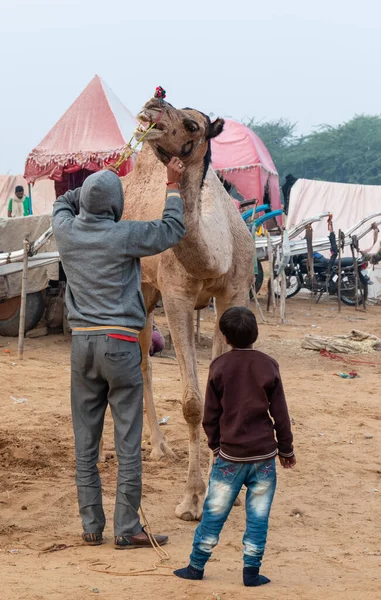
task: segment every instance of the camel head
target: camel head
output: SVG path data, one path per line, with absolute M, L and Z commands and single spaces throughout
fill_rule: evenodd
M 145 139 L 150 145 L 159 160 L 166 165 L 173 156 L 179 157 L 186 166 L 192 165 L 203 164 L 204 168 L 203 180 L 205 176 L 211 159 L 210 140 L 222 132 L 225 120 L 218 118 L 212 122 L 208 116 L 196 110 L 188 108 L 178 110 L 168 103 L 154 97 L 145 105 L 137 117 L 140 123 L 135 133 L 135 138 L 139 141 L 146 130 L 153 122 L 156 126 L 146 135 Z

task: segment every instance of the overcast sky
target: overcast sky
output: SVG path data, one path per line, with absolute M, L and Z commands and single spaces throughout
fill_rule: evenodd
M 322 123 L 338 124 L 358 113 L 381 113 L 380 57 L 381 53 L 381 2 L 374 0 L 261 0 L 112 0 L 0 0 L 0 174 L 23 172 L 27 152 L 36 146 L 93 77 L 98 73 L 135 115 L 159 84 L 167 90 L 167 99 L 176 106 L 191 106 L 206 112 L 241 119 L 254 116 L 258 119 L 285 117 L 297 122 L 299 131 L 305 132 Z

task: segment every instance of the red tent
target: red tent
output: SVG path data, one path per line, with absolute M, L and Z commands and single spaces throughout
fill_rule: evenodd
M 81 185 L 84 179 L 89 173 L 98 171 L 106 165 L 115 163 L 119 158 L 124 147 L 131 137 L 137 123 L 133 116 L 100 77 L 96 75 L 80 95 L 36 148 L 31 151 L 27 158 L 25 169 L 25 177 L 28 182 L 33 183 L 38 179 L 49 178 L 62 183 L 56 187 L 61 194 L 63 188 L 73 187 L 69 182 L 71 174 L 77 174 L 75 185 Z M 132 169 L 133 163 L 130 157 L 119 170 L 120 175 L 124 175 Z
M 239 193 L 247 200 L 256 199 L 261 204 L 264 199 L 267 184 L 273 210 L 281 208 L 278 172 L 267 149 L 259 137 L 250 129 L 241 123 L 226 118 L 223 132 L 217 137 L 212 140 L 212 166 L 223 178 L 234 185 Z

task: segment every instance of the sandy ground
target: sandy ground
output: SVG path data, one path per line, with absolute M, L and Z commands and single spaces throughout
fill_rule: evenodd
M 69 403 L 69 362 L 70 342 L 59 335 L 26 341 L 25 361 L 18 361 L 16 341 L 0 337 L 1 384 L 0 389 L 0 524 L 1 600 L 111 599 L 146 600 L 150 599 L 243 600 L 250 598 L 296 600 L 359 600 L 381 598 L 381 501 L 381 426 L 380 392 L 381 354 L 366 355 L 367 360 L 379 362 L 379 366 L 356 366 L 360 379 L 344 380 L 334 376 L 334 372 L 351 370 L 348 366 L 301 349 L 303 335 L 312 331 L 326 335 L 358 328 L 381 336 L 381 308 L 372 306 L 365 314 L 346 308 L 339 316 L 334 299 L 316 305 L 300 296 L 289 301 L 287 325 L 279 326 L 275 322 L 261 326 L 258 347 L 272 354 L 280 363 L 293 424 L 298 464 L 293 472 L 278 469 L 279 481 L 273 508 L 266 554 L 262 572 L 273 580 L 269 586 L 251 591 L 241 585 L 241 541 L 244 524 L 244 507 L 234 508 L 202 582 L 184 582 L 170 575 L 171 571 L 162 569 L 153 574 L 131 577 L 98 573 L 93 570 L 125 573 L 134 569 L 150 569 L 157 558 L 152 550 L 116 551 L 112 545 L 112 515 L 117 468 L 113 447 L 111 417 L 107 415 L 105 446 L 110 458 L 101 468 L 105 508 L 109 518 L 104 546 L 94 548 L 82 547 L 74 481 L 73 442 Z M 164 432 L 178 457 L 174 463 L 154 463 L 149 461 L 149 439 L 146 427 L 143 440 L 144 458 L 144 492 L 143 505 L 154 530 L 170 534 L 170 565 L 177 567 L 187 563 L 195 524 L 179 521 L 174 515 L 175 504 L 181 499 L 187 468 L 187 432 L 180 407 L 181 387 L 177 362 L 170 358 L 154 358 L 154 387 L 159 418 L 171 416 Z M 198 350 L 201 383 L 205 385 L 209 359 L 213 314 L 203 310 L 202 343 Z M 203 438 L 202 466 L 206 476 L 208 460 L 207 444 Z M 55 544 L 67 544 L 68 548 L 54 552 L 42 552 Z M 164 316 L 157 320 L 165 328 Z

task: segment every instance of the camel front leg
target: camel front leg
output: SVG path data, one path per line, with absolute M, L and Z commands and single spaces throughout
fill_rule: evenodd
M 233 293 L 231 289 L 226 289 L 220 295 L 216 296 L 215 301 L 216 320 L 214 334 L 212 352 L 212 358 L 213 360 L 222 354 L 228 351 L 229 347 L 219 328 L 219 321 L 223 313 L 228 309 L 235 306 L 247 306 L 248 302 L 249 294 L 244 288 L 243 293 L 241 290 L 237 293 Z
M 166 457 L 173 459 L 175 455 L 168 445 L 158 423 L 153 395 L 152 376 L 152 361 L 149 353 L 152 340 L 152 334 L 153 312 L 148 315 L 145 329 L 141 332 L 139 338 L 142 354 L 142 366 L 141 364 L 144 386 L 144 396 L 146 415 L 149 425 L 150 430 L 151 452 L 150 459 L 158 461 Z
M 203 399 L 199 387 L 193 317 L 197 293 L 193 294 L 188 293 L 185 297 L 177 292 L 171 294 L 167 289 L 165 294 L 162 294 L 164 306 L 180 370 L 183 389 L 182 405 L 184 417 L 189 429 L 189 467 L 184 499 L 176 508 L 175 515 L 185 521 L 197 520 L 201 518 L 206 488 L 201 474 L 200 459 L 200 435 L 203 410 Z
M 212 360 L 225 353 L 230 349 L 226 341 L 219 328 L 219 321 L 222 315 L 226 310 L 235 305 L 231 299 L 224 296 L 220 296 L 215 298 L 215 302 L 216 318 L 214 334 L 213 340 L 212 355 Z

